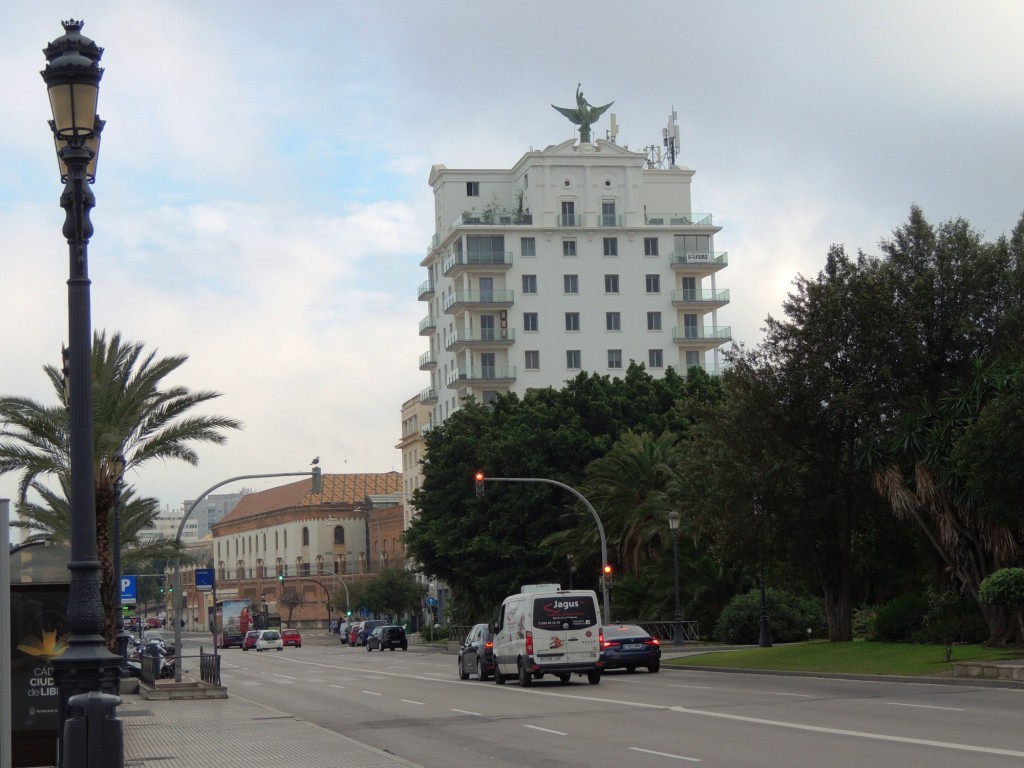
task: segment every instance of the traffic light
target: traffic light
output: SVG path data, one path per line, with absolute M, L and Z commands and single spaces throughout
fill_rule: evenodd
M 350 617 L 352 616 L 352 612 L 351 610 L 347 610 L 346 614 L 349 618 Z
M 279 583 L 283 583 L 284 581 L 284 577 L 283 573 L 279 573 L 277 577 Z
M 478 470 L 475 474 L 475 479 L 476 497 L 484 497 L 484 483 L 485 477 L 484 472 Z
M 602 568 L 601 575 L 602 581 L 604 585 L 610 586 L 611 584 L 613 572 L 612 566 L 609 564 L 605 564 Z

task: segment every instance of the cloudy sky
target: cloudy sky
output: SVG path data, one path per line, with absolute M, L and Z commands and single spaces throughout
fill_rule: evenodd
M 615 101 L 619 142 L 636 151 L 659 142 L 670 111 L 677 110 L 682 143 L 679 163 L 696 169 L 692 206 L 724 226 L 715 248 L 729 252 L 730 267 L 719 279 L 733 299 L 719 317 L 745 345 L 758 344 L 765 316 L 777 315 L 795 274 L 816 275 L 831 243 L 872 253 L 917 202 L 934 223 L 962 215 L 991 240 L 1009 232 L 1024 209 L 1024 45 L 1024 2 L 998 1 L 685 2 L 681 0 L 464 2 L 206 2 L 198 0 L 57 3 L 0 1 L 0 49 L 4 54 L 0 155 L 1 393 L 52 400 L 41 366 L 56 362 L 67 335 L 67 250 L 42 68 L 42 47 L 62 34 L 61 19 L 85 18 L 84 33 L 105 48 L 99 112 L 107 122 L 99 164 L 90 258 L 93 328 L 119 332 L 162 353 L 190 356 L 172 383 L 224 393 L 209 410 L 246 422 L 224 447 L 202 447 L 200 465 L 147 466 L 128 480 L 172 509 L 216 483 L 236 475 L 304 470 L 316 454 L 327 472 L 399 471 L 400 404 L 429 384 L 416 362 L 426 346 L 417 329 L 426 307 L 415 298 L 433 228 L 429 167 L 509 168 L 528 150 L 564 141 L 574 128 L 549 105 L 571 105 L 579 81 L 593 104 Z M 15 479 L 0 476 L 0 497 L 15 497 Z M 264 489 L 278 480 L 227 485 Z M 603 138 L 607 116 L 594 129 Z

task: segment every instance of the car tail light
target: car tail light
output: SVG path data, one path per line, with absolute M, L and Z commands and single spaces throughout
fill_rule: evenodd
M 526 631 L 525 636 L 525 648 L 527 656 L 532 656 L 534 652 L 532 631 Z
M 601 650 L 604 650 L 610 648 L 618 647 L 622 644 L 617 641 L 606 641 L 602 639 L 600 643 Z
M 658 639 L 653 637 L 644 642 L 648 645 L 659 646 L 660 646 L 660 643 Z
M 493 642 L 491 641 L 486 641 L 484 645 L 485 648 L 493 648 Z

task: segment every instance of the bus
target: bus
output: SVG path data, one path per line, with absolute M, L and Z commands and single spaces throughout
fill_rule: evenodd
M 218 600 L 216 608 L 217 644 L 219 648 L 226 648 L 234 646 L 242 647 L 243 639 L 248 631 L 255 628 L 255 605 L 253 600 L 249 598 Z

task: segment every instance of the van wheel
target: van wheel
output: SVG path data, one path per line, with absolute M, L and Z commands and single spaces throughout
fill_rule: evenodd
M 504 685 L 506 681 L 505 676 L 501 673 L 500 669 L 496 664 L 495 669 L 494 678 L 496 685 Z
M 600 670 L 592 670 L 587 673 L 588 682 L 592 685 L 600 683 L 601 678 L 601 674 Z
M 481 681 L 487 681 L 488 677 L 484 660 L 480 659 L 478 662 L 478 679 Z
M 527 670 L 525 665 L 520 661 L 519 668 L 519 683 L 521 687 L 526 688 L 531 686 L 533 678 L 531 673 Z
M 571 678 L 571 674 L 567 673 L 558 675 L 558 678 L 562 684 L 568 684 Z
M 458 663 L 458 671 L 460 680 L 467 680 L 470 675 L 465 671 L 464 666 L 463 660 L 460 656 Z

